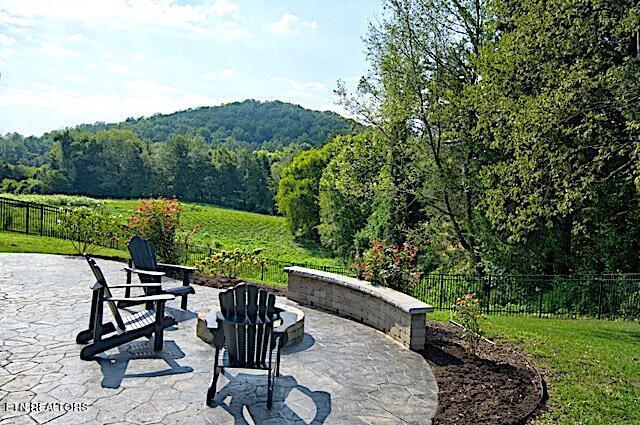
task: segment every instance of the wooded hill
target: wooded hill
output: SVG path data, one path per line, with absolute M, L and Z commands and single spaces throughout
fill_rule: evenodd
M 277 188 L 281 170 L 297 153 L 319 145 L 339 134 L 352 134 L 362 130 L 363 126 L 332 112 L 321 112 L 278 101 L 268 102 L 247 100 L 220 106 L 191 109 L 166 115 L 159 114 L 112 124 L 100 123 L 79 125 L 75 128 L 51 132 L 39 137 L 24 137 L 16 133 L 0 137 L 0 192 L 25 193 L 59 193 L 120 198 L 155 196 L 176 196 L 188 201 L 209 202 L 229 207 L 262 212 L 275 212 L 273 196 Z

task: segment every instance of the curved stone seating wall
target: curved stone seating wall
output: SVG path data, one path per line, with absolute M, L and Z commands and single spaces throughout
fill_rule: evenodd
M 349 318 L 356 320 L 384 332 L 403 344 L 407 348 L 418 350 L 424 348 L 426 332 L 425 326 L 427 313 L 433 312 L 433 307 L 425 303 L 407 295 L 386 287 L 375 286 L 368 282 L 345 276 L 316 270 L 298 267 L 289 267 L 284 269 L 288 274 L 288 298 L 302 304 L 319 307 Z

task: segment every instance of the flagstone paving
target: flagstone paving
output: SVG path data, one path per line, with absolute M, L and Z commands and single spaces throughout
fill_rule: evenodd
M 196 294 L 189 298 L 189 311 L 178 310 L 179 300 L 171 302 L 167 310 L 179 320 L 178 328 L 165 331 L 165 350 L 155 354 L 149 341 L 142 339 L 106 353 L 94 361 L 81 361 L 75 335 L 88 325 L 92 275 L 84 258 L 33 254 L 0 254 L 0 424 L 106 424 L 110 423 L 217 424 L 430 424 L 437 405 L 437 384 L 431 369 L 421 356 L 404 348 L 378 331 L 352 321 L 305 307 L 305 338 L 301 343 L 285 349 L 282 359 L 281 374 L 276 383 L 273 409 L 266 409 L 266 379 L 263 372 L 228 369 L 219 381 L 215 407 L 205 406 L 205 394 L 211 380 L 214 349 L 195 336 L 196 311 L 217 305 L 219 290 L 196 286 Z M 123 265 L 114 261 L 97 260 L 109 282 L 122 284 L 124 280 Z M 286 299 L 278 299 L 286 304 L 297 305 Z

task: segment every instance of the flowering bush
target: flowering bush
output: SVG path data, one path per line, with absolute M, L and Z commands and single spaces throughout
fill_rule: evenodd
M 80 207 L 75 209 L 65 210 L 58 220 L 57 225 L 60 231 L 66 238 L 70 239 L 74 248 L 78 254 L 93 254 L 99 245 L 106 246 L 115 245 L 122 236 L 121 230 L 118 217 L 111 215 L 108 211 L 101 207 L 96 208 Z
M 480 307 L 480 300 L 472 294 L 466 294 L 465 296 L 457 299 L 453 307 L 452 316 L 455 321 L 464 327 L 463 336 L 468 343 L 471 350 L 474 354 L 476 352 L 481 336 L 482 330 L 480 324 L 481 319 L 483 318 Z
M 380 242 L 375 242 L 373 246 L 361 255 L 356 255 L 350 269 L 360 278 L 371 282 L 377 284 L 401 290 L 414 285 L 420 280 L 421 273 L 417 271 L 417 250 L 406 243 L 399 245 L 395 245 L 386 247 Z
M 238 248 L 231 251 L 219 251 L 207 257 L 203 260 L 196 262 L 196 266 L 201 272 L 212 275 L 220 275 L 235 278 L 244 270 L 251 267 L 263 265 L 264 260 L 258 257 L 260 250 L 256 250 L 251 253 L 243 252 Z
M 181 235 L 187 241 L 191 233 L 182 228 L 180 224 L 180 217 L 183 210 L 182 204 L 176 199 L 161 198 L 142 201 L 138 204 L 128 222 L 127 227 L 129 234 L 139 236 L 150 241 L 158 257 L 162 262 L 177 263 L 182 259 L 187 243 L 180 243 Z

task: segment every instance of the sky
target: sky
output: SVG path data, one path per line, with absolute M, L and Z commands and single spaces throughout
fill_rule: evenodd
M 339 79 L 352 87 L 367 70 L 363 39 L 371 22 L 382 14 L 381 0 L 211 0 L 189 1 L 163 0 L 38 0 L 0 0 L 0 134 L 16 131 L 25 135 L 33 135 L 82 123 L 109 122 L 196 107 L 217 105 L 249 98 L 261 100 L 282 100 L 318 110 L 331 110 L 344 114 L 333 93 Z

